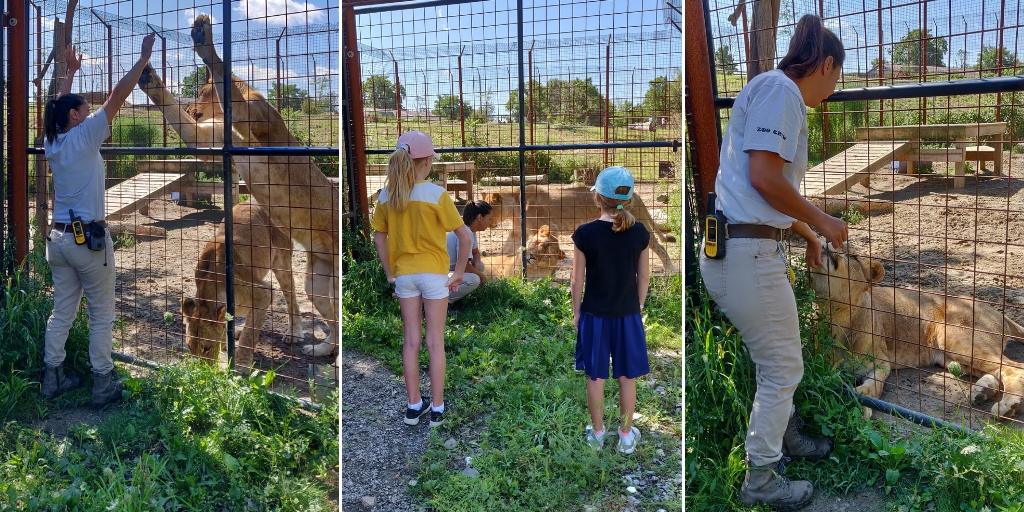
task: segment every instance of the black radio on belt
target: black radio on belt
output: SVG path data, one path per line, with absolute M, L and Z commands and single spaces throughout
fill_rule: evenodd
M 708 194 L 707 208 L 707 212 L 705 216 L 705 232 L 704 253 L 707 258 L 712 259 L 721 259 L 725 257 L 727 233 L 727 223 L 724 214 L 715 208 L 716 194 L 712 192 Z
M 88 249 L 95 251 L 103 251 L 105 248 L 105 229 L 104 224 L 94 221 L 87 224 L 83 223 L 81 218 L 75 215 L 73 210 L 69 210 L 69 215 L 71 222 L 71 227 L 74 237 L 76 245 L 86 245 Z

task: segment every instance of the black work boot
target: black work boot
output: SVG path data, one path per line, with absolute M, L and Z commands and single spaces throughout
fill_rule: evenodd
M 740 502 L 748 506 L 767 505 L 775 510 L 784 511 L 791 511 L 800 509 L 812 502 L 813 494 L 813 487 L 810 482 L 803 480 L 792 481 L 782 475 L 784 468 L 783 458 L 777 462 L 761 466 L 753 466 L 748 464 L 748 469 L 740 493 Z
M 113 375 L 113 370 L 103 374 L 93 372 L 92 405 L 98 407 L 120 400 L 122 396 L 123 384 L 118 380 L 114 380 Z
M 81 385 L 80 379 L 75 375 L 71 373 L 65 373 L 63 364 L 56 366 L 45 366 L 41 389 L 41 394 L 47 398 L 53 398 L 62 393 L 76 388 Z
M 795 410 L 790 419 L 784 434 L 782 452 L 789 457 L 810 460 L 818 460 L 826 458 L 832 452 L 833 444 L 830 438 L 805 435 L 799 431 L 805 425 Z

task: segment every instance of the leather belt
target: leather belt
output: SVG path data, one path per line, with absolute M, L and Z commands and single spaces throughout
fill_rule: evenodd
M 780 241 L 784 240 L 784 236 L 785 230 L 771 226 L 754 224 L 727 224 L 727 238 L 756 238 L 771 239 Z
M 61 231 L 67 231 L 71 226 L 70 224 L 66 224 L 58 222 L 53 222 L 53 229 Z M 106 221 L 93 221 L 97 224 L 105 228 L 107 227 Z M 90 224 L 83 221 L 83 225 Z

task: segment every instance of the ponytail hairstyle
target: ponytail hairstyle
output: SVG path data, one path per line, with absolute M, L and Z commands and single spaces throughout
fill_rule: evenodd
M 491 205 L 485 201 L 481 200 L 469 201 L 465 206 L 462 217 L 465 225 L 469 226 L 475 221 L 477 217 L 483 215 L 485 216 L 491 213 L 492 209 Z
M 813 15 L 804 15 L 798 22 L 787 53 L 777 67 L 792 79 L 800 79 L 812 74 L 828 57 L 832 57 L 834 67 L 841 67 L 845 58 L 845 51 L 842 43 L 832 31 L 824 27 L 820 17 Z
M 407 145 L 401 145 L 390 155 L 385 186 L 388 192 L 387 201 L 395 211 L 403 211 L 408 204 L 415 181 L 415 166 Z
M 56 139 L 57 135 L 66 131 L 69 123 L 71 110 L 80 108 L 85 102 L 85 98 L 76 94 L 65 94 L 56 98 L 48 100 L 45 106 L 44 119 L 44 131 L 47 142 L 52 142 Z
M 595 202 L 602 212 L 610 214 L 613 218 L 613 224 L 612 228 L 613 232 L 620 233 L 628 230 L 637 222 L 634 216 L 628 209 L 632 199 L 626 200 L 620 200 L 606 197 L 594 192 L 594 198 Z M 629 192 L 629 187 L 623 186 L 615 190 L 615 194 L 624 194 Z

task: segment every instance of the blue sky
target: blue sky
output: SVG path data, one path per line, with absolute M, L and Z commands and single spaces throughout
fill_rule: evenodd
M 965 51 L 967 66 L 976 63 L 981 46 L 997 46 L 1000 11 L 1000 0 L 929 0 L 927 4 L 926 27 L 932 34 L 946 38 L 949 48 L 944 60 L 947 65 L 961 66 L 961 51 Z M 844 67 L 847 72 L 867 71 L 878 54 L 877 45 L 879 41 L 877 10 L 879 2 L 875 0 L 832 0 L 825 3 L 826 25 L 839 35 L 847 49 L 847 59 Z M 890 59 L 889 48 L 913 29 L 918 27 L 921 16 L 918 9 L 925 4 L 890 0 L 882 0 L 882 31 L 885 60 Z M 737 61 L 746 61 L 742 53 L 743 41 L 739 34 L 740 26 L 732 27 L 727 19 L 736 4 L 736 0 L 710 0 L 712 34 L 720 44 L 729 44 Z M 1006 0 L 1004 48 L 1021 55 L 1024 49 L 1017 44 L 1021 21 L 1024 17 L 1024 8 L 1019 0 Z M 807 14 L 817 14 L 818 0 L 783 0 L 781 22 Z M 778 42 L 778 55 L 782 55 L 788 46 L 788 37 L 783 29 Z M 719 41 L 718 36 L 727 36 Z
M 336 93 L 338 86 L 338 33 L 339 17 L 338 0 L 232 0 L 233 71 L 265 93 L 276 79 L 275 40 L 287 24 L 289 31 L 282 39 L 282 81 L 292 83 L 312 92 L 316 81 L 327 80 L 325 88 Z M 75 19 L 74 42 L 86 56 L 75 90 L 107 90 L 106 30 L 98 18 L 112 24 L 114 45 L 114 82 L 133 64 L 149 23 L 159 28 L 167 41 L 168 82 L 174 90 L 182 78 L 202 64 L 191 49 L 188 35 L 192 20 L 200 13 L 212 14 L 218 39 L 222 36 L 221 22 L 222 3 L 209 0 L 190 1 L 187 8 L 179 8 L 175 2 L 134 0 L 93 2 L 80 0 Z M 36 0 L 43 11 L 43 50 L 49 52 L 53 17 L 64 18 L 67 2 Z M 151 63 L 160 71 L 163 66 L 160 41 L 158 40 Z M 32 19 L 31 64 L 35 70 L 35 23 Z M 144 96 L 137 89 L 129 101 L 144 102 Z M 91 14 L 93 7 L 99 16 Z
M 438 96 L 457 92 L 457 56 L 461 47 L 466 46 L 463 62 L 463 88 L 468 104 L 475 105 L 489 98 L 497 114 L 504 114 L 509 92 L 518 87 L 515 0 L 488 0 L 479 2 L 442 7 L 420 8 L 357 16 L 357 36 L 361 46 L 362 78 L 382 72 L 393 80 L 394 71 L 391 56 L 398 61 L 400 78 L 407 89 L 403 107 L 419 110 L 432 106 Z M 612 35 L 611 94 L 613 101 L 642 101 L 648 82 L 656 76 L 677 73 L 681 66 L 681 34 L 667 22 L 663 0 L 618 0 L 583 2 L 579 0 L 543 1 L 524 1 L 524 49 L 534 45 L 534 75 L 543 83 L 550 79 L 590 79 L 604 91 L 605 44 Z

